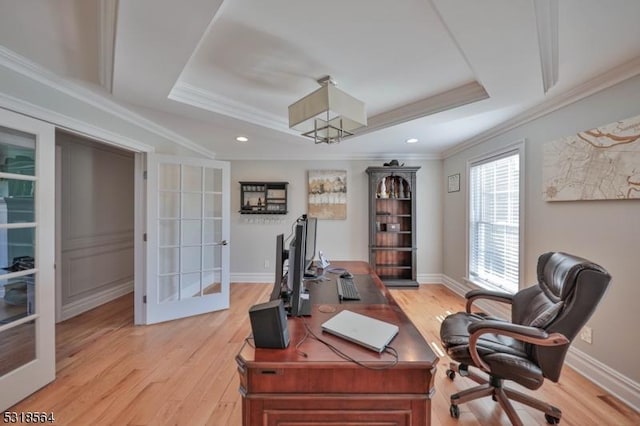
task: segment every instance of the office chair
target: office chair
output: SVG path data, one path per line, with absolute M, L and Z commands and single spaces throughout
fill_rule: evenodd
M 557 382 L 570 344 L 591 316 L 609 284 L 611 277 L 605 269 L 585 259 L 559 252 L 550 252 L 539 256 L 537 267 L 538 284 L 513 294 L 484 290 L 472 290 L 466 294 L 466 311 L 447 316 L 440 327 L 441 341 L 449 356 L 454 360 L 447 371 L 447 375 L 452 381 L 457 373 L 481 384 L 450 396 L 450 415 L 457 419 L 460 413 L 458 405 L 481 397 L 490 396 L 501 405 L 513 425 L 523 425 L 509 399 L 514 400 L 544 412 L 546 421 L 550 424 L 558 424 L 562 413 L 558 408 L 518 391 L 503 386 L 503 380 L 511 380 L 531 390 L 538 389 L 546 379 Z M 472 312 L 472 303 L 479 299 L 486 299 L 511 304 L 511 322 Z M 488 374 L 488 378 L 469 370 L 470 365 Z

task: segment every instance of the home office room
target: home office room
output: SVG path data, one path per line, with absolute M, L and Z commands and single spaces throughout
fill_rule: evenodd
M 640 297 L 636 269 L 640 183 L 640 4 L 631 1 L 537 0 L 364 2 L 223 1 L 75 0 L 21 2 L 0 0 L 0 387 L 0 410 L 4 423 L 183 425 L 332 424 L 459 425 L 634 425 L 640 423 L 640 371 L 637 366 L 640 315 L 633 302 Z M 87 231 L 106 245 L 71 246 L 82 259 L 95 252 L 117 257 L 118 262 L 85 262 L 82 273 L 72 273 L 64 244 Z M 56 148 L 99 153 L 101 159 L 56 155 Z M 115 286 L 90 296 L 72 291 L 90 289 L 104 277 Z

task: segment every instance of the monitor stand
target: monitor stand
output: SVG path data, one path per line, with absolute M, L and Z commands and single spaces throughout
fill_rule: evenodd
M 305 298 L 301 298 L 299 306 L 299 314 L 296 316 L 311 316 L 311 311 L 312 303 L 309 297 Z M 285 309 L 288 317 L 292 317 L 291 310 L 291 306 L 290 301 L 285 304 Z
M 300 302 L 300 309 L 299 316 L 311 316 L 311 308 L 312 304 L 310 299 L 306 298 L 307 299 L 302 299 Z
M 304 271 L 304 275 L 302 276 L 305 278 L 317 278 L 318 276 L 317 272 L 317 268 L 313 267 L 310 268 Z

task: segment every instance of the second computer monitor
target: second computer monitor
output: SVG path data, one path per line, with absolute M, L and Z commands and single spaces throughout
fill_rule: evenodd
M 275 276 L 273 289 L 269 300 L 274 300 L 280 298 L 282 293 L 282 288 L 284 273 L 284 262 L 288 257 L 288 251 L 284 249 L 284 235 L 279 233 L 276 237 L 275 269 Z
M 306 217 L 306 225 L 305 248 L 305 270 L 311 268 L 316 252 L 316 245 L 317 223 L 317 218 L 313 217 Z
M 303 278 L 305 266 L 305 245 L 306 241 L 305 230 L 305 222 L 302 221 L 295 224 L 294 237 L 291 242 L 289 248 L 288 286 L 291 292 L 290 297 L 290 307 L 289 314 L 292 316 L 310 315 L 310 309 L 311 303 L 309 299 L 309 295 L 305 293 Z

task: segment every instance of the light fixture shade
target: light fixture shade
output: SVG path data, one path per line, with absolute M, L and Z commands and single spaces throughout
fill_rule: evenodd
M 354 130 L 367 125 L 367 117 L 364 103 L 342 91 L 329 82 L 317 90 L 289 106 L 289 127 L 299 131 L 305 136 L 312 138 L 318 143 L 330 143 L 339 142 L 343 137 L 352 135 Z

